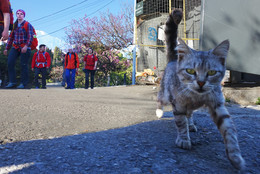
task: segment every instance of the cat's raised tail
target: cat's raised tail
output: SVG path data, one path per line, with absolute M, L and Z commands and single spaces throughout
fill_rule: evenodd
M 172 12 L 169 16 L 166 22 L 165 35 L 166 39 L 167 51 L 167 58 L 168 62 L 170 62 L 174 60 L 177 60 L 177 52 L 175 49 L 177 45 L 177 44 L 178 26 L 181 21 L 183 16 L 183 12 L 181 10 L 177 9 L 176 9 L 172 11 Z

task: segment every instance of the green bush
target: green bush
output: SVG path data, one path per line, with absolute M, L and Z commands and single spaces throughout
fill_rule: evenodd
M 109 86 L 124 85 L 124 74 L 126 74 L 126 85 L 130 85 L 132 82 L 131 69 L 133 68 L 130 68 L 125 71 L 119 72 L 112 72 L 110 75 L 110 82 Z M 104 74 L 100 71 L 97 70 L 95 74 L 95 82 L 94 82 L 96 87 L 100 87 L 107 86 L 108 77 L 104 76 Z M 84 88 L 85 86 L 85 74 L 82 69 L 80 69 L 77 76 L 76 75 L 75 83 L 75 87 L 78 88 Z
M 130 69 L 131 69 L 133 68 L 129 68 L 129 70 L 118 72 L 112 72 L 110 76 L 110 86 L 123 85 L 124 85 L 124 76 L 126 73 L 126 85 L 130 85 L 132 83 L 131 79 L 132 81 L 131 77 L 132 73 L 131 75 Z
M 130 60 L 128 60 L 122 56 L 122 54 L 111 51 L 108 51 L 103 54 L 98 55 L 98 60 L 99 58 L 98 65 L 98 69 L 95 74 L 95 81 L 94 83 L 96 87 L 100 87 L 110 85 L 108 86 L 124 85 L 124 74 L 126 74 L 126 85 L 128 85 L 132 83 L 132 65 Z M 75 81 L 75 86 L 76 88 L 80 88 L 85 87 L 85 74 L 83 71 L 84 62 L 80 63 L 80 67 L 77 75 Z M 108 85 L 108 76 L 110 76 L 110 82 Z M 79 54 L 79 58 L 84 56 Z
M 54 80 L 50 79 L 45 80 L 48 82 L 46 83 L 53 83 L 53 81 Z
M 259 96 L 256 102 L 257 105 L 260 105 L 260 98 Z
M 225 98 L 225 102 L 230 102 L 232 101 L 228 98 Z

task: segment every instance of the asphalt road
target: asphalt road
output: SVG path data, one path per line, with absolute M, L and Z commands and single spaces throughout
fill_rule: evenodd
M 194 119 L 198 129 L 197 133 L 191 133 L 192 147 L 190 151 L 177 148 L 174 143 L 177 136 L 172 113 L 168 110 L 162 119 L 158 121 L 155 115 L 156 101 L 156 90 L 151 86 L 134 86 L 132 87 L 119 87 L 97 88 L 93 90 L 78 89 L 74 90 L 67 90 L 60 88 L 49 88 L 45 90 L 0 90 L 0 173 L 103 173 L 200 173 L 219 173 L 223 174 L 237 173 L 226 157 L 222 138 L 212 121 L 207 113 L 200 111 L 195 112 Z M 247 165 L 246 173 L 258 173 L 260 169 L 260 106 L 227 105 L 237 128 L 239 141 L 243 157 L 245 158 Z
M 1 113 L 0 122 L 0 141 L 9 142 L 30 140 L 33 139 L 41 139 L 57 137 L 104 130 L 115 128 L 123 127 L 146 121 L 156 120 L 154 113 L 156 105 L 154 101 L 155 96 L 151 86 L 143 86 L 141 87 L 117 87 L 97 88 L 93 90 L 89 89 L 82 89 L 66 90 L 63 88 L 57 88 L 22 90 L 0 90 L 0 109 Z

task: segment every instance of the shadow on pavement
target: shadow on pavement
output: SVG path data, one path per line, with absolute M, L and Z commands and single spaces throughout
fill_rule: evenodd
M 175 125 L 170 112 L 166 112 L 167 119 L 147 122 L 127 127 L 92 133 L 89 133 L 44 140 L 35 140 L 6 144 L 0 146 L 0 172 L 29 173 L 128 173 L 235 173 L 237 172 L 231 165 L 226 157 L 224 147 L 221 136 L 208 114 L 198 111 L 193 115 L 198 128 L 198 133 L 191 133 L 191 137 L 193 146 L 190 151 L 180 149 L 176 147 L 174 143 L 176 136 Z M 238 131 L 238 135 L 242 153 L 247 163 L 247 171 L 250 173 L 257 173 L 260 169 L 259 147 L 260 139 L 260 111 L 247 108 L 241 109 L 229 108 Z

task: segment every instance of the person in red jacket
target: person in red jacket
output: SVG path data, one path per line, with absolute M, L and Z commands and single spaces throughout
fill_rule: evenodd
M 85 82 L 85 89 L 88 89 L 89 87 L 89 72 L 91 75 L 91 89 L 95 88 L 94 87 L 94 78 L 95 72 L 97 68 L 97 66 L 98 58 L 93 53 L 92 47 L 88 49 L 88 53 L 84 58 L 84 63 L 85 67 L 84 65 L 85 79 L 86 77 Z
M 65 57 L 64 68 L 66 69 L 65 73 L 67 85 L 66 89 L 74 89 L 75 81 L 75 75 L 78 70 L 79 66 L 79 59 L 77 53 L 73 52 L 72 48 L 71 50 L 70 48 L 69 51 L 66 55 Z
M 42 89 L 46 89 L 46 82 L 47 68 L 48 70 L 51 64 L 51 59 L 49 53 L 45 51 L 46 47 L 46 45 L 42 44 L 39 47 L 39 51 L 35 53 L 33 57 L 31 67 L 33 72 L 34 69 L 35 71 L 35 83 L 36 89 L 39 89 L 39 84 L 38 79 L 40 72 L 42 76 Z

